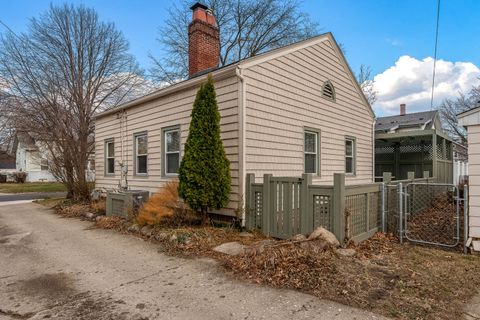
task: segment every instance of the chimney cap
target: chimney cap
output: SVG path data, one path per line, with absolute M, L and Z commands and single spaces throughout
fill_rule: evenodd
M 195 4 L 190 7 L 190 8 L 192 11 L 198 8 L 205 9 L 203 10 L 208 10 L 209 8 L 207 6 L 200 2 L 196 2 Z

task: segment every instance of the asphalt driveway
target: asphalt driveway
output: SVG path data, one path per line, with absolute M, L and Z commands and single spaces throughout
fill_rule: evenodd
M 167 256 L 158 252 L 158 246 L 135 237 L 93 228 L 91 223 L 74 219 L 61 218 L 42 206 L 30 204 L 5 205 L 0 207 L 0 319 L 199 319 L 385 319 L 370 313 L 293 291 L 281 290 L 238 282 L 219 271 L 215 261 L 204 259 L 184 259 Z

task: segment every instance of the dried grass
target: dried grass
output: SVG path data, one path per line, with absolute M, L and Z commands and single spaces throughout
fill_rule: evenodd
M 174 181 L 169 182 L 156 193 L 150 197 L 148 202 L 143 205 L 136 218 L 138 224 L 142 226 L 145 225 L 156 225 L 162 222 L 166 218 L 171 218 L 179 211 L 184 211 L 185 208 L 178 194 L 178 183 Z
M 87 204 L 73 204 L 63 203 L 56 206 L 55 205 L 55 209 L 56 213 L 69 218 L 76 217 L 80 217 L 84 215 L 87 212 L 91 211 L 91 207 Z

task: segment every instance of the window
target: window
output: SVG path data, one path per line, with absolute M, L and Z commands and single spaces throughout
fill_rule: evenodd
M 332 83 L 329 80 L 325 82 L 322 91 L 322 96 L 329 99 L 334 100 L 335 100 L 335 91 Z
M 318 132 L 306 131 L 304 133 L 304 169 L 305 173 L 310 173 L 317 174 L 318 172 Z
M 40 162 L 41 170 L 42 171 L 48 171 L 49 169 L 48 160 L 46 159 L 41 159 L 41 164 Z
M 143 175 L 147 174 L 147 157 L 148 149 L 147 140 L 147 136 L 146 132 L 141 134 L 136 134 L 135 137 L 135 174 L 138 175 Z
M 355 140 L 351 138 L 347 138 L 345 141 L 345 170 L 346 174 L 355 174 Z
M 105 166 L 105 170 L 106 174 L 114 174 L 115 172 L 115 165 L 114 146 L 114 142 L 112 141 L 106 141 L 105 146 L 105 162 L 106 160 Z
M 164 164 L 164 171 L 165 175 L 174 175 L 178 173 L 180 162 L 180 129 L 178 126 L 177 128 L 164 130 Z

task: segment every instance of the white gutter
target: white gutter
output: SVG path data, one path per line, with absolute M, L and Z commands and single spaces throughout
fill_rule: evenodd
M 241 194 L 240 204 L 240 208 L 245 208 L 245 202 L 246 188 L 245 184 L 246 174 L 246 159 L 245 155 L 246 151 L 245 141 L 246 131 L 246 114 L 245 116 L 246 108 L 246 81 L 242 73 L 242 68 L 238 65 L 235 70 L 236 75 L 240 81 L 240 85 L 239 92 L 240 96 L 238 99 L 239 130 L 239 139 L 238 137 L 239 145 L 239 187 Z M 242 210 L 242 225 L 245 225 L 245 210 Z

